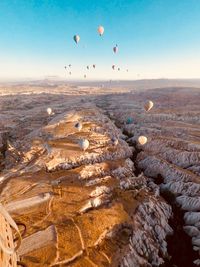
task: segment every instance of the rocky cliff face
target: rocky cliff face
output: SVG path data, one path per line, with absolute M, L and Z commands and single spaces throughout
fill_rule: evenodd
M 152 178 L 154 182 L 159 186 L 161 194 L 165 199 L 173 208 L 173 218 L 171 224 L 179 223 L 179 230 L 174 226 L 175 244 L 168 242 L 172 246 L 180 246 L 180 249 L 169 248 L 174 255 L 174 263 L 178 266 L 196 266 L 200 265 L 199 226 L 198 218 L 200 209 L 200 127 L 199 98 L 198 100 L 199 91 L 195 90 L 190 93 L 185 89 L 178 89 L 173 91 L 167 92 L 153 90 L 148 92 L 129 95 L 114 96 L 106 99 L 107 113 L 128 136 L 128 143 L 134 146 L 136 150 L 135 157 L 135 164 L 139 172 L 143 172 L 145 176 Z M 156 105 L 154 109 L 147 113 L 141 109 L 143 97 L 152 99 Z M 142 146 L 138 145 L 137 139 L 139 135 L 144 135 L 148 137 L 148 141 L 146 145 Z M 187 254 L 182 260 L 178 259 L 179 250 Z M 176 243 L 189 243 L 185 247 Z M 127 118 L 131 118 L 132 122 L 126 123 Z M 101 105 L 103 101 L 102 99 L 97 102 Z M 180 238 L 176 240 L 178 234 Z
M 2 134 L 0 140 L 1 157 L 0 200 L 18 223 L 22 232 L 25 228 L 22 244 L 18 252 L 21 261 L 30 266 L 103 266 L 139 267 L 146 266 L 194 266 L 199 264 L 200 236 L 199 216 L 200 210 L 199 164 L 200 150 L 198 120 L 198 112 L 195 103 L 199 100 L 194 96 L 190 114 L 185 114 L 181 105 L 177 111 L 173 99 L 167 98 L 161 90 L 159 103 L 156 90 L 149 93 L 157 106 L 149 115 L 142 110 L 144 93 L 109 94 L 103 93 L 89 96 L 85 95 L 85 88 L 79 91 L 82 96 L 72 97 L 74 88 L 68 88 L 68 93 L 59 96 L 53 88 L 55 95 L 33 94 L 31 103 L 29 95 L 23 97 L 9 96 L 4 97 L 4 103 L 13 103 L 14 99 L 18 99 L 18 112 L 13 114 L 6 105 L 2 109 L 2 116 L 10 118 L 10 124 L 2 125 Z M 187 243 L 182 252 L 189 248 L 188 255 L 183 256 L 184 263 L 176 259 L 176 254 L 181 253 L 179 246 L 174 253 L 174 247 L 178 246 L 177 237 L 180 233 L 180 243 Z M 148 143 L 144 146 L 138 145 L 137 139 L 140 134 L 148 136 Z M 79 145 L 81 139 L 89 140 L 89 148 L 84 151 Z M 55 114 L 49 116 L 44 112 L 50 103 Z M 81 130 L 73 126 L 78 122 L 82 124 Z M 183 91 L 183 105 L 186 100 L 185 91 Z M 131 123 L 126 123 L 128 117 L 132 118 Z M 30 107 L 26 113 L 26 105 Z M 148 93 L 144 98 L 148 99 Z

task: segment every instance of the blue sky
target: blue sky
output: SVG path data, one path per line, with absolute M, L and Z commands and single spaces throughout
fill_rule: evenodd
M 82 78 L 85 73 L 89 79 L 116 79 L 157 78 L 200 78 L 200 0 L 93 0 L 0 0 L 0 79 L 9 78 L 42 77 L 54 75 L 73 79 Z M 105 32 L 102 37 L 98 36 L 96 28 L 100 25 L 104 25 Z M 64 66 L 72 63 L 72 77 L 65 71 Z M 73 34 L 79 34 L 81 39 L 78 45 L 73 42 Z M 117 43 L 119 47 L 119 52 L 116 56 L 111 49 Z M 86 66 L 96 63 L 97 69 L 87 71 Z M 121 68 L 120 72 L 111 70 L 112 63 Z M 128 68 L 129 72 L 124 71 Z

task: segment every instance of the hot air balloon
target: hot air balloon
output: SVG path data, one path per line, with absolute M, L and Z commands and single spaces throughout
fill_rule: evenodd
M 70 67 L 71 67 L 71 64 L 67 65 Z
M 80 122 L 76 122 L 78 123 L 75 123 L 74 127 L 79 131 L 82 129 L 82 124 Z
M 117 45 L 114 47 L 113 48 L 114 53 L 117 53 L 118 51 L 118 46 Z
M 80 36 L 78 35 L 74 35 L 73 40 L 74 38 L 74 40 L 78 45 L 78 43 L 80 40 Z
M 67 69 L 66 65 L 64 68 Z
M 103 26 L 99 26 L 98 28 L 98 32 L 100 36 L 102 36 L 104 32 L 104 27 Z
M 89 70 L 89 66 L 87 66 L 88 71 Z
M 93 68 L 97 67 L 95 66 L 97 65 L 93 64 Z
M 115 69 L 115 65 L 112 65 L 112 69 L 114 70 Z
M 118 71 L 120 71 L 120 68 L 118 68 Z
M 87 149 L 89 146 L 89 141 L 86 139 L 82 139 L 80 140 L 79 141 L 79 146 L 83 151 L 87 150 Z
M 118 145 L 119 141 L 116 137 L 112 137 L 114 138 L 111 138 L 111 140 L 114 146 Z
M 140 145 L 143 145 L 147 143 L 147 137 L 143 136 L 139 136 L 138 141 Z
M 144 106 L 145 111 L 147 112 L 151 110 L 154 105 L 155 104 L 151 101 L 147 101 Z
M 126 124 L 132 124 L 133 123 L 133 119 L 130 117 L 128 117 L 126 121 Z
M 53 113 L 52 109 L 51 108 L 47 108 L 47 111 L 48 115 L 52 115 Z

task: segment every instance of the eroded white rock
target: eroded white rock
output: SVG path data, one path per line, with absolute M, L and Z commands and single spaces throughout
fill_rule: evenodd
M 180 196 L 176 198 L 177 203 L 180 205 L 183 210 L 192 211 L 200 211 L 200 197 L 192 197 L 184 196 Z

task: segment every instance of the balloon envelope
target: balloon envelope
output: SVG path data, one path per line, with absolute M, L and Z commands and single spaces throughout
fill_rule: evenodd
M 50 115 L 53 113 L 51 108 L 47 108 L 47 112 L 49 116 Z
M 140 145 L 143 145 L 147 143 L 147 137 L 143 136 L 139 136 L 138 141 Z
M 82 129 L 82 124 L 80 122 L 76 122 L 78 123 L 75 123 L 74 127 L 79 131 Z
M 151 101 L 147 101 L 144 106 L 145 111 L 147 111 L 147 112 L 151 110 L 154 105 L 155 104 Z
M 85 151 L 89 146 L 89 141 L 86 139 L 81 139 L 79 142 L 79 147 L 83 150 Z
M 119 52 L 118 51 L 118 47 L 117 46 L 113 47 L 114 54 L 115 53 Z
M 130 117 L 128 117 L 126 121 L 126 124 L 130 124 L 133 123 L 133 119 Z
M 103 26 L 99 26 L 98 28 L 98 32 L 100 36 L 102 36 L 104 32 L 104 27 Z
M 76 43 L 78 43 L 80 40 L 80 36 L 78 35 L 74 35 L 74 37 L 73 38 Z
M 93 64 L 93 68 L 97 67 L 95 66 L 97 65 Z
M 112 69 L 114 70 L 115 69 L 115 65 L 112 65 Z

